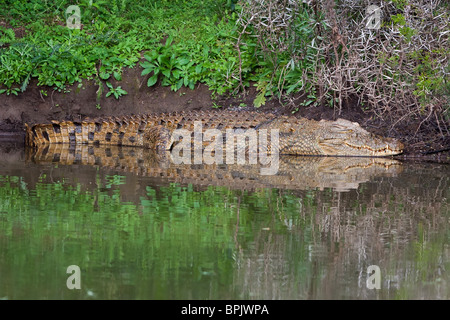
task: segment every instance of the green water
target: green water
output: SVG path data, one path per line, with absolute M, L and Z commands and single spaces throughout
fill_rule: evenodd
M 393 176 L 380 176 L 359 184 L 353 189 L 339 192 L 334 188 L 291 190 L 277 188 L 235 189 L 224 186 L 209 186 L 185 185 L 94 166 L 72 165 L 40 165 L 27 162 L 20 152 L 11 159 L 0 162 L 0 299 L 17 299 L 448 299 L 450 295 L 450 230 L 449 226 L 450 166 L 443 164 L 403 163 L 403 171 Z M 367 288 L 368 270 L 369 265 L 379 265 L 381 278 L 380 289 Z M 67 268 L 72 265 L 79 265 L 81 289 L 69 289 Z

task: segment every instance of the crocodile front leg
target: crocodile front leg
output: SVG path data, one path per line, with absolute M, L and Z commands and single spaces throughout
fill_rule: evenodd
M 159 125 L 148 129 L 145 133 L 143 139 L 143 147 L 154 150 L 158 153 L 163 153 L 161 152 L 169 151 L 171 146 L 171 133 L 169 129 L 163 126 Z

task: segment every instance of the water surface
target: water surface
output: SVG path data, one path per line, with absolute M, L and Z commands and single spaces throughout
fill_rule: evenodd
M 104 149 L 30 153 L 20 148 L 2 149 L 0 166 L 0 298 L 9 299 L 449 299 L 450 287 L 447 271 L 450 267 L 450 231 L 449 224 L 450 168 L 447 164 L 362 161 L 327 159 L 286 160 L 277 177 L 261 178 L 254 169 L 222 166 L 171 166 L 137 150 Z M 81 290 L 66 287 L 69 265 L 78 265 L 81 271 Z M 379 266 L 381 281 L 379 290 L 367 286 L 368 266 Z

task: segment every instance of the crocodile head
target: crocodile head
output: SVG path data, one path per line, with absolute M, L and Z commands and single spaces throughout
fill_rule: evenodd
M 362 128 L 358 123 L 342 119 L 331 122 L 323 120 L 319 122 L 319 126 L 318 145 L 325 155 L 348 156 L 365 156 L 376 157 L 397 155 L 403 153 L 404 145 L 399 141 L 392 138 L 383 137 L 370 133 Z

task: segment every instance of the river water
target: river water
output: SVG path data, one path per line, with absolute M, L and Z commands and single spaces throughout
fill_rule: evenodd
M 21 146 L 0 149 L 0 298 L 7 299 L 448 299 L 450 295 L 450 227 L 450 165 L 446 164 L 369 159 L 327 158 L 283 158 L 277 176 L 261 176 L 256 166 L 173 165 L 139 149 L 94 149 L 27 151 Z M 71 271 L 68 266 L 76 266 L 80 270 Z

